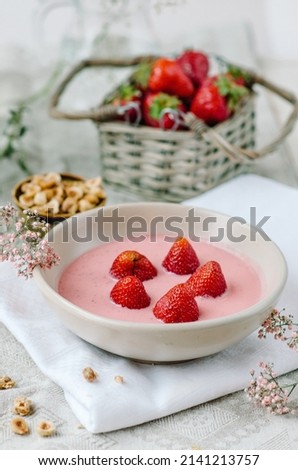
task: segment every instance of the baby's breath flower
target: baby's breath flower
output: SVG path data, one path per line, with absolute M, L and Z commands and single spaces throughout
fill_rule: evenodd
M 252 380 L 250 380 L 249 384 L 245 391 L 249 399 L 265 408 L 271 413 L 280 415 L 292 413 L 293 409 L 288 405 L 289 397 L 298 384 L 298 382 L 292 384 L 281 386 L 276 379 L 276 374 L 273 369 L 273 364 L 261 362 L 259 364 L 260 369 L 260 374 L 257 378 L 254 370 L 251 371 Z
M 293 329 L 297 324 L 293 322 L 293 315 L 284 315 L 282 312 L 285 310 L 279 311 L 276 309 L 273 309 L 269 317 L 263 323 L 258 333 L 258 337 L 261 339 L 265 339 L 267 336 L 267 334 L 273 334 L 274 339 L 286 342 L 289 347 L 297 352 L 298 352 L 298 331 Z
M 31 278 L 34 267 L 39 266 L 44 269 L 49 269 L 59 263 L 59 256 L 55 253 L 53 249 L 43 237 L 49 229 L 49 224 L 39 217 L 36 212 L 28 210 L 24 211 L 24 215 L 20 216 L 18 210 L 10 204 L 0 207 L 0 261 L 10 261 L 15 266 L 18 275 L 27 278 Z

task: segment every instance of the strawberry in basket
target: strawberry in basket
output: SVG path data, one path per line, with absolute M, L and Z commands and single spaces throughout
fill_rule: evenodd
M 192 101 L 190 110 L 194 114 L 208 125 L 213 126 L 228 119 L 231 116 L 238 106 L 241 100 L 248 92 L 248 90 L 245 86 L 237 84 L 234 79 L 226 74 L 221 74 L 207 78 L 202 84 Z
M 236 66 L 229 64 L 227 68 L 226 76 L 227 76 L 233 80 L 236 84 L 244 86 L 248 88 L 251 88 L 252 83 L 251 82 L 251 77 L 249 73 Z
M 160 58 L 153 64 L 148 84 L 149 89 L 156 92 L 162 92 L 178 96 L 180 98 L 190 98 L 194 93 L 194 87 L 191 81 L 184 72 L 176 60 L 165 58 Z
M 135 86 L 143 91 L 151 90 L 153 92 L 162 92 L 167 94 L 176 96 L 183 99 L 192 97 L 195 91 L 193 83 L 184 72 L 176 60 L 164 57 L 162 57 L 152 62 L 145 62 L 139 65 L 139 66 L 133 75 L 133 82 Z
M 207 55 L 199 51 L 193 50 L 186 50 L 176 59 L 178 63 L 183 71 L 188 77 L 192 82 L 196 89 L 200 87 L 202 83 L 206 78 L 208 74 L 209 68 L 209 60 Z
M 176 96 L 160 92 L 155 93 L 148 91 L 144 96 L 142 106 L 143 121 L 147 125 L 152 127 L 161 128 L 165 130 L 180 130 L 184 128 L 183 123 L 183 118 L 182 116 L 186 109 L 182 101 Z
M 142 92 L 132 84 L 128 83 L 124 83 L 118 87 L 118 88 L 112 96 L 107 102 L 108 103 L 118 106 L 120 106 L 119 119 L 124 120 L 129 123 L 134 124 L 138 124 L 141 119 L 141 108 Z

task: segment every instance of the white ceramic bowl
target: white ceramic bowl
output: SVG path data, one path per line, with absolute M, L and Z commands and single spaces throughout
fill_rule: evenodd
M 266 240 L 257 233 L 254 241 L 252 226 L 242 223 L 233 223 L 233 241 L 228 231 L 230 216 L 195 207 L 195 216 L 200 217 L 201 222 L 196 224 L 195 234 L 205 240 L 218 234 L 221 228 L 224 237 L 222 243 L 244 256 L 249 258 L 259 271 L 263 286 L 261 299 L 254 305 L 230 316 L 215 319 L 193 322 L 174 324 L 157 323 L 151 324 L 122 321 L 94 315 L 73 304 L 57 293 L 58 281 L 65 267 L 80 255 L 102 243 L 98 235 L 103 228 L 96 221 L 96 217 L 102 210 L 105 217 L 112 217 L 118 209 L 118 215 L 125 217 L 125 222 L 119 224 L 117 229 L 121 235 L 126 236 L 126 221 L 132 217 L 139 216 L 146 220 L 148 227 L 155 216 L 166 218 L 171 216 L 180 217 L 182 221 L 179 226 L 187 237 L 189 227 L 186 218 L 192 208 L 174 203 L 135 203 L 116 206 L 108 206 L 92 210 L 73 217 L 59 224 L 49 233 L 50 243 L 61 258 L 60 264 L 52 269 L 44 271 L 39 268 L 34 269 L 34 280 L 46 298 L 52 305 L 66 327 L 88 342 L 112 353 L 137 360 L 152 362 L 172 362 L 189 360 L 216 353 L 240 341 L 258 328 L 269 315 L 284 287 L 287 276 L 287 266 L 283 255 L 274 242 Z M 80 243 L 73 238 L 71 233 L 85 234 L 88 226 L 89 240 Z M 104 222 L 104 235 L 112 237 L 113 223 Z M 159 223 L 156 228 L 159 233 L 168 233 L 164 225 Z M 204 220 L 208 217 L 213 217 L 212 222 L 204 225 Z M 244 239 L 239 242 L 239 236 Z

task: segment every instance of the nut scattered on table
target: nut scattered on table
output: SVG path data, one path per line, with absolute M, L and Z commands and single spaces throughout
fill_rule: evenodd
M 82 372 L 85 379 L 89 382 L 94 382 L 96 379 L 98 374 L 90 367 L 85 367 Z
M 123 376 L 117 375 L 114 377 L 115 382 L 120 383 L 118 384 L 122 384 L 124 383 L 124 379 Z
M 13 381 L 10 377 L 6 376 L 1 376 L 0 379 L 0 390 L 9 389 L 14 387 L 15 385 L 15 381 Z
M 84 180 L 66 175 L 62 176 L 58 173 L 53 172 L 42 175 L 33 175 L 30 181 L 24 182 L 20 188 L 21 194 L 18 195 L 18 202 L 23 209 L 27 209 L 36 210 L 40 213 L 51 213 L 52 215 L 63 214 L 73 214 L 94 208 L 103 202 L 106 198 L 100 177 L 92 178 Z
M 33 410 L 33 406 L 31 400 L 25 397 L 16 397 L 14 401 L 13 412 L 21 416 L 25 416 L 31 414 Z
M 16 434 L 23 435 L 27 434 L 30 432 L 29 427 L 25 419 L 21 417 L 17 417 L 19 418 L 13 418 L 10 423 L 11 430 Z
M 51 436 L 56 432 L 56 428 L 54 424 L 50 421 L 41 421 L 37 426 L 37 430 L 38 434 L 42 437 L 47 437 Z

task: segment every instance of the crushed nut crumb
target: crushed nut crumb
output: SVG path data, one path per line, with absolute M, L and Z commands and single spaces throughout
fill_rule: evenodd
M 56 429 L 55 425 L 50 421 L 41 421 L 37 426 L 37 431 L 39 435 L 43 437 L 47 437 L 51 436 L 55 433 Z
M 115 382 L 120 383 L 118 384 L 122 384 L 124 383 L 124 379 L 123 376 L 118 375 L 114 377 Z
M 25 397 L 16 397 L 14 401 L 13 412 L 19 415 L 24 416 L 28 415 L 32 412 L 33 408 L 31 400 Z
M 90 367 L 85 367 L 82 372 L 84 377 L 88 382 L 92 382 L 96 380 L 97 376 L 97 373 Z
M 20 417 L 16 418 L 13 418 L 10 423 L 11 430 L 16 434 L 23 435 L 27 434 L 31 431 L 29 431 L 29 427 L 27 423 L 24 418 Z
M 15 383 L 10 377 L 6 376 L 1 376 L 0 379 L 0 390 L 9 389 L 14 387 L 15 385 Z

